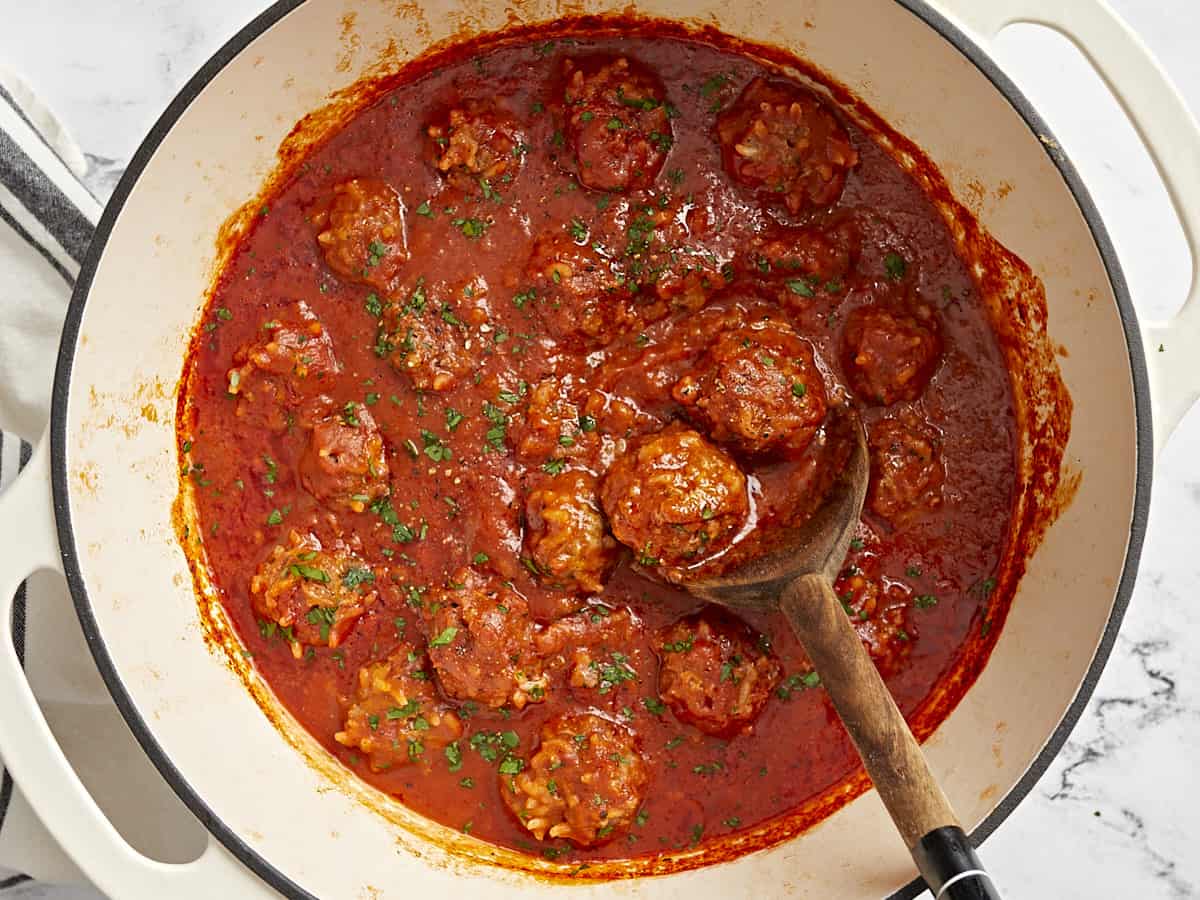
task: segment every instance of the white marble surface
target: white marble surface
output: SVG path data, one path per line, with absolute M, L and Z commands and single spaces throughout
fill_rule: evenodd
M 1194 762 L 1200 737 L 1200 612 L 1193 601 L 1200 565 L 1194 537 L 1200 529 L 1200 413 L 1192 413 L 1158 460 L 1151 518 L 1136 591 L 1111 661 L 1071 740 L 1032 793 L 984 846 L 984 856 L 1011 898 L 1125 897 L 1146 900 L 1200 897 L 1200 767 Z M 56 109 L 86 151 L 93 168 L 87 182 L 100 197 L 106 197 L 146 130 L 178 89 L 215 49 L 266 5 L 262 0 L 62 0 L 56 3 L 0 0 L 0 63 L 18 72 Z M 1109 96 L 1065 42 L 1033 29 L 1011 29 L 1001 37 L 996 54 L 1042 111 L 1084 175 L 1111 230 L 1140 310 L 1153 316 L 1164 315 L 1183 300 L 1191 265 L 1163 190 L 1133 134 Z M 1194 109 L 1200 109 L 1200 55 L 1195 52 L 1200 16 L 1199 0 L 1111 0 L 1165 64 Z M 41 887 L 26 886 L 20 896 L 41 895 Z

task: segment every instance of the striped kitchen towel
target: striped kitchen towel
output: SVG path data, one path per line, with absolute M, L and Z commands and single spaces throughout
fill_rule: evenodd
M 0 68 L 0 492 L 9 485 L 26 463 L 48 420 L 51 385 L 60 333 L 70 295 L 102 208 L 81 181 L 87 167 L 86 158 L 54 117 L 18 79 Z M 59 743 L 114 824 L 140 850 L 165 861 L 187 857 L 179 848 L 196 849 L 199 828 L 147 760 L 125 726 L 93 664 L 63 580 L 53 573 L 38 573 L 19 588 L 15 612 L 16 649 Z M 0 900 L 47 898 L 58 900 L 95 900 L 99 897 L 39 822 L 0 760 Z

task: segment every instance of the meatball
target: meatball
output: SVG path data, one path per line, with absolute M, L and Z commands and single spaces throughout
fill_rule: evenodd
M 835 283 L 852 269 L 858 258 L 861 248 L 861 233 L 850 219 L 841 219 L 836 224 L 824 227 L 809 227 L 790 229 L 776 228 L 752 238 L 746 252 L 739 259 L 739 268 L 749 274 L 765 278 L 799 279 L 805 283 L 793 285 L 792 294 L 798 298 L 810 296 L 814 282 Z
M 933 429 L 910 414 L 880 419 L 870 429 L 869 437 L 872 465 L 872 475 L 867 502 L 869 509 L 899 528 L 923 512 L 938 507 L 942 501 L 942 489 L 945 476 L 938 440 Z
M 722 616 L 711 610 L 677 622 L 660 633 L 662 660 L 659 679 L 659 694 L 678 718 L 709 734 L 724 736 L 750 732 L 781 676 L 782 670 L 778 660 L 760 649 L 758 640 L 746 625 L 730 616 Z
M 570 59 L 564 64 L 566 83 L 564 98 L 567 110 L 567 135 L 577 160 L 579 181 L 585 186 L 597 190 L 623 192 L 646 187 L 653 183 L 673 142 L 664 89 L 657 77 L 623 57 L 601 62 L 577 63 Z
M 900 662 L 909 654 L 915 629 L 911 623 L 911 593 L 905 586 L 895 583 L 883 583 L 878 577 L 870 578 L 854 566 L 841 573 L 835 583 L 834 588 L 864 646 L 880 670 L 886 674 L 896 670 Z
M 426 130 L 433 143 L 436 168 L 458 187 L 467 191 L 477 188 L 481 179 L 491 181 L 507 174 L 511 177 L 520 166 L 523 157 L 524 137 L 511 119 L 487 103 L 468 101 L 463 108 L 450 109 L 445 120 L 431 123 Z
M 227 372 L 227 391 L 237 398 L 236 415 L 248 425 L 262 426 L 274 431 L 284 431 L 306 398 L 318 392 L 323 384 L 339 370 L 332 343 L 322 324 L 303 301 L 298 301 L 286 321 L 272 320 L 264 323 L 260 331 L 262 337 L 236 351 L 233 358 L 234 366 Z
M 338 276 L 388 292 L 408 256 L 404 203 L 399 195 L 388 183 L 374 179 L 356 178 L 335 185 L 332 196 L 314 210 L 310 219 L 318 230 L 317 239 L 327 264 Z
M 289 642 L 294 656 L 299 659 L 305 646 L 338 647 L 365 611 L 376 599 L 374 571 L 340 544 L 331 550 L 326 550 L 315 536 L 292 530 L 289 535 L 287 546 L 277 545 L 261 563 L 250 581 L 251 606 L 265 631 L 278 632 Z
M 734 179 L 773 201 L 780 200 L 792 214 L 829 207 L 839 199 L 849 170 L 857 164 L 859 158 L 845 130 L 828 106 L 813 93 L 797 86 L 756 78 L 749 84 L 735 103 L 717 119 L 716 128 L 722 149 L 724 166 Z
M 525 598 L 497 579 L 485 577 L 472 569 L 462 569 L 455 574 L 449 586 L 432 592 L 425 600 L 423 611 L 429 637 L 429 653 L 443 691 L 449 696 L 461 700 L 472 700 L 493 709 L 510 704 L 519 710 L 528 703 L 544 701 L 548 682 L 542 662 L 533 651 L 534 627 Z
M 875 305 L 856 308 L 848 317 L 843 338 L 843 362 L 850 385 L 861 398 L 872 403 L 887 405 L 903 400 L 915 400 L 927 385 L 939 361 L 941 346 L 931 310 L 921 306 L 916 316 Z
M 641 646 L 644 628 L 641 620 L 626 607 L 614 609 L 602 604 L 594 604 L 576 613 L 562 617 L 542 630 L 535 639 L 537 649 L 552 671 L 566 670 L 569 685 L 580 693 L 593 705 L 607 704 L 614 709 L 631 704 L 627 689 L 637 692 L 642 682 L 641 674 L 650 667 Z
M 746 525 L 750 511 L 746 477 L 732 458 L 694 431 L 675 422 L 663 430 L 632 442 L 626 453 L 614 462 L 601 487 L 601 500 L 616 538 L 637 552 L 640 566 L 688 566 L 727 548 Z
M 428 765 L 429 755 L 458 740 L 462 732 L 462 725 L 457 715 L 438 700 L 430 682 L 413 677 L 420 659 L 409 644 L 401 644 L 386 660 L 369 663 L 358 671 L 354 697 L 346 710 L 343 729 L 334 735 L 336 741 L 344 746 L 357 749 L 364 754 L 372 772 L 382 772 L 398 766 L 414 764 Z
M 564 838 L 581 847 L 593 847 L 627 832 L 643 800 L 650 776 L 636 736 L 624 727 L 592 713 L 573 713 L 551 718 L 541 728 L 539 746 L 524 769 L 513 777 L 500 775 L 500 789 L 506 805 L 538 840 Z
M 525 505 L 527 529 L 526 546 L 539 575 L 552 587 L 595 594 L 601 592 L 617 559 L 617 543 L 610 537 L 597 497 L 597 478 L 584 470 L 568 470 L 560 473 L 529 492 Z
M 298 466 L 300 482 L 307 491 L 319 500 L 362 512 L 367 505 L 387 494 L 389 469 L 385 455 L 383 441 L 375 421 L 366 407 L 351 401 L 347 403 L 336 413 L 324 417 L 313 424 L 307 449 Z
M 682 376 L 672 390 L 673 396 L 688 408 L 689 415 L 708 430 L 710 438 L 751 456 L 772 453 L 795 456 L 807 447 L 826 415 L 826 398 L 823 380 L 814 363 L 812 347 L 784 322 L 768 320 L 722 331 L 692 371 Z
M 601 214 L 586 222 L 575 218 L 565 229 L 545 231 L 535 241 L 526 268 L 526 279 L 534 286 L 538 312 L 556 338 L 592 346 L 607 344 L 619 336 L 632 334 L 676 311 L 696 311 L 705 305 L 711 295 L 728 284 L 725 266 L 703 243 L 710 225 L 692 210 L 688 213 L 678 199 L 656 205 L 631 205 L 621 199 L 612 203 Z
M 380 334 L 377 340 L 377 351 L 386 353 L 390 364 L 397 371 L 408 376 L 415 389 L 441 392 L 452 389 L 459 379 L 473 368 L 474 363 L 465 346 L 460 325 L 452 323 L 424 308 L 424 297 L 421 293 L 421 307 L 416 309 L 411 301 L 405 305 L 391 304 L 385 309 Z

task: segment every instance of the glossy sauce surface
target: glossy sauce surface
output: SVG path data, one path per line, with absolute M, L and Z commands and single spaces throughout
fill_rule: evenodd
M 940 679 L 962 664 L 962 648 L 985 624 L 988 596 L 1009 532 L 1015 480 L 1015 428 L 1008 374 L 975 288 L 938 213 L 910 177 L 850 120 L 835 111 L 857 157 L 834 204 L 793 209 L 731 177 L 718 134 L 718 120 L 756 79 L 788 81 L 760 61 L 699 42 L 645 36 L 530 42 L 456 60 L 396 88 L 316 151 L 266 207 L 223 273 L 194 348 L 188 385 L 191 418 L 181 435 L 208 559 L 230 615 L 261 673 L 294 716 L 354 772 L 423 814 L 478 837 L 566 861 L 636 856 L 685 847 L 786 814 L 841 782 L 858 767 L 852 748 L 786 622 L 771 616 L 748 622 L 747 645 L 762 656 L 769 699 L 740 727 L 717 734 L 662 701 L 663 668 L 698 629 L 671 628 L 702 605 L 662 579 L 681 580 L 707 556 L 671 561 L 656 546 L 604 547 L 619 560 L 599 592 L 553 578 L 531 558 L 529 495 L 573 471 L 602 483 L 617 460 L 674 422 L 708 436 L 748 476 L 752 513 L 729 555 L 752 553 L 775 525 L 801 513 L 832 457 L 831 412 L 795 452 L 747 452 L 672 393 L 687 374 L 700 371 L 717 335 L 754 323 L 781 322 L 809 345 L 829 409 L 856 406 L 872 434 L 877 481 L 838 590 L 905 713 L 915 711 Z M 503 797 L 517 772 L 528 772 L 547 720 L 590 710 L 629 734 L 647 774 L 624 821 L 584 842 L 535 836 Z M 630 192 L 590 189 L 576 159 L 570 90 L 570 73 L 622 58 L 658 78 L 670 116 L 660 172 L 635 174 Z M 435 661 L 456 639 L 429 601 L 477 577 L 525 599 L 547 678 L 518 703 L 473 702 L 448 694 Z M 460 720 L 453 752 L 429 739 L 377 772 L 359 747 L 341 742 L 363 669 L 400 651 L 412 657 L 438 708 Z M 250 597 L 273 557 L 302 567 L 304 554 L 286 556 L 293 533 L 349 559 L 333 579 L 348 577 L 363 609 L 332 622 L 308 621 L 309 642 L 262 615 Z M 937 359 L 915 398 L 876 396 L 847 370 L 848 322 L 881 305 L 936 335 Z M 331 197 L 351 178 L 389 185 L 404 202 L 403 234 L 380 239 L 363 267 L 333 263 L 316 236 L 332 226 Z M 438 124 L 474 100 L 491 104 L 510 124 L 510 161 L 493 177 L 465 179 L 439 171 Z M 387 477 L 371 462 L 353 495 L 317 490 L 329 480 L 310 459 L 319 422 L 361 429 L 376 424 Z M 267 400 L 258 380 L 295 378 L 245 362 L 267 333 L 316 322 L 322 349 L 302 353 L 314 373 L 298 391 L 273 388 Z M 573 685 L 569 646 L 545 637 L 554 623 L 571 614 L 596 629 L 626 609 L 635 625 L 597 640 L 617 676 Z M 415 299 L 435 341 L 452 340 L 463 363 L 448 388 L 393 365 Z M 830 276 L 761 260 L 763 242 L 791 243 L 846 228 L 854 234 L 848 266 Z M 553 276 L 554 261 L 589 249 L 604 261 L 607 285 L 583 298 Z M 548 382 L 575 413 L 556 440 L 543 441 L 530 405 Z M 590 303 L 607 306 L 629 297 L 632 322 L 580 332 Z M 683 287 L 654 312 L 655 281 L 702 272 L 698 300 Z M 643 284 L 637 295 L 611 286 L 613 275 Z M 663 241 L 664 273 L 653 273 L 653 241 Z M 621 532 L 604 491 L 605 528 Z M 890 463 L 890 487 L 877 483 Z

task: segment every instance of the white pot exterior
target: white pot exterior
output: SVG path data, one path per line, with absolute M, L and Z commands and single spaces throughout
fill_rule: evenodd
M 498 29 L 510 22 L 504 5 L 430 0 L 418 8 L 375 0 L 359 3 L 350 39 L 342 0 L 309 0 L 259 35 L 208 82 L 162 138 L 119 207 L 108 212 L 101 234 L 110 230 L 86 292 L 77 334 L 69 326 L 63 359 L 74 363 L 60 375 L 54 426 L 60 534 L 73 529 L 73 546 L 63 545 L 78 601 L 94 620 L 94 638 L 143 733 L 222 827 L 300 891 L 322 898 L 437 896 L 464 889 L 472 899 L 548 895 L 563 887 L 485 863 L 490 847 L 458 836 L 468 856 L 451 854 L 418 834 L 444 831 L 395 806 L 387 818 L 362 801 L 372 791 L 345 776 L 308 740 L 314 763 L 282 737 L 219 652 L 206 645 L 188 567 L 170 516 L 178 482 L 175 436 L 176 394 L 185 351 L 215 269 L 214 237 L 228 217 L 259 189 L 293 123 L 364 73 L 393 39 L 399 62 L 452 35 Z M 1148 419 L 1139 423 L 1135 372 L 1141 347 L 1129 347 L 1113 283 L 1081 208 L 1044 142 L 979 68 L 921 18 L 892 0 L 755 0 L 748 2 L 650 0 L 637 3 L 641 13 L 716 25 L 728 33 L 792 49 L 847 86 L 927 153 L 993 236 L 1027 262 L 1047 287 L 1050 332 L 1075 409 L 1064 467 L 1082 477 L 1076 494 L 1031 560 L 987 669 L 926 745 L 932 767 L 969 830 L 983 821 L 1023 777 L 1070 708 L 1109 625 L 1131 543 L 1140 541 L 1139 471 L 1148 494 Z M 606 897 L 880 897 L 904 886 L 915 872 L 876 795 L 862 796 L 798 839 L 732 862 L 665 877 L 573 886 L 572 895 Z M 521 19 L 553 21 L 561 12 L 552 0 L 522 4 Z M 245 870 L 241 885 L 226 896 L 251 896 L 257 879 Z M 599 12 L 608 5 L 589 0 L 569 12 Z

